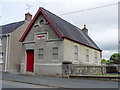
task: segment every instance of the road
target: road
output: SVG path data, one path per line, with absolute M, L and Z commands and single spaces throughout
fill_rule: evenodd
M 20 90 L 21 90 L 21 88 L 29 88 L 29 90 L 33 90 L 32 88 L 34 88 L 35 90 L 44 90 L 46 88 L 50 89 L 50 90 L 72 90 L 68 88 L 65 89 L 65 88 L 57 88 L 57 87 L 55 88 L 55 87 L 43 86 L 43 85 L 34 85 L 34 84 L 20 83 L 21 82 L 7 81 L 7 80 L 0 80 L 0 82 L 2 82 L 2 85 L 0 85 L 0 88 L 2 87 L 2 88 L 4 88 L 4 89 L 1 90 L 8 90 L 8 89 L 5 89 L 5 88 L 12 88 L 12 89 L 9 90 L 17 90 L 13 88 L 20 88 Z M 95 89 L 95 88 L 89 89 L 89 88 L 91 88 L 90 86 L 88 89 L 85 88 L 85 89 L 83 88 L 83 89 L 75 89 L 75 90 L 118 90 L 118 89 L 111 89 L 116 87 L 113 87 L 108 89 L 102 89 L 102 86 L 101 89 L 99 88 L 99 89 Z M 39 88 L 37 89 L 37 88 Z M 81 82 L 82 83 L 82 82 Z M 117 87 L 116 88 L 117 88 Z M 36 89 L 35 88 L 36 88 Z M 41 88 L 41 89 L 40 89 Z M 51 89 L 50 88 L 51 88 Z
M 23 83 L 10 81 L 2 80 L 2 88 L 52 88 L 50 87 L 40 85 L 36 85 Z M 0 81 L 1 83 L 1 79 Z
M 110 81 L 93 80 L 82 79 L 78 79 L 64 78 L 51 77 L 39 76 L 31 76 L 16 74 L 7 73 L 3 73 L 2 75 L 2 79 L 5 80 L 14 81 L 18 81 L 23 82 L 36 84 L 43 85 L 51 86 L 52 88 L 52 86 L 56 87 L 71 88 L 118 88 L 118 84 L 119 86 L 118 82 Z M 4 85 L 4 82 L 3 83 Z

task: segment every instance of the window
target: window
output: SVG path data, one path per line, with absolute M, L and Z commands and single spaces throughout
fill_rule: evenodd
M 97 52 L 95 52 L 95 61 L 97 64 L 98 61 Z
M 58 47 L 54 47 L 53 50 L 53 59 L 58 59 Z
M 44 25 L 44 20 L 42 18 L 39 22 L 40 25 Z
M 78 61 L 78 46 L 74 46 L 74 60 L 77 61 Z
M 2 46 L 2 39 L 0 37 L 0 46 Z
M 40 50 L 39 48 L 39 53 L 38 57 L 39 59 L 43 59 L 43 48 L 41 48 Z
M 3 63 L 3 52 L 0 52 L 0 63 Z
M 86 62 L 89 62 L 89 49 L 86 49 Z

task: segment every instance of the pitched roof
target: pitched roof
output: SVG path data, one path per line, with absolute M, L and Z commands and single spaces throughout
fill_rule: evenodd
M 20 40 L 22 42 L 25 38 L 30 30 L 30 29 L 41 12 L 48 21 L 52 27 L 56 32 L 60 38 L 66 38 L 73 41 L 77 42 L 81 44 L 95 49 L 101 51 L 101 50 L 93 41 L 89 36 L 85 34 L 82 30 L 66 21 L 52 13 L 43 8 L 39 8 L 38 12 L 36 14 L 26 30 Z
M 12 32 L 19 27 L 24 24 L 25 21 L 21 21 L 19 22 L 11 23 L 9 24 L 0 26 L 0 34 L 7 34 Z

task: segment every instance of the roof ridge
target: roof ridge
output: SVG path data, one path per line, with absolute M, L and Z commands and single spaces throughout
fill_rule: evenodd
M 18 23 L 23 22 L 25 22 L 25 20 L 21 20 L 23 21 L 19 21 L 10 23 L 3 25 L 0 26 L 0 27 L 9 25 Z

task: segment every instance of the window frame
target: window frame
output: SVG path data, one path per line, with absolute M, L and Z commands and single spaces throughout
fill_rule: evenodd
M 95 50 L 95 63 L 98 63 L 98 54 Z
M 59 50 L 58 52 L 58 47 L 54 47 L 52 48 L 53 50 L 53 58 L 54 60 L 58 60 L 58 54 Z M 54 49 L 57 49 L 57 52 L 54 51 Z M 55 58 L 55 55 L 57 55 L 57 58 Z
M 78 58 L 78 46 L 74 45 L 74 59 L 75 61 L 79 61 Z M 77 48 L 77 49 L 76 50 L 76 48 Z
M 0 46 L 2 46 L 2 38 L 0 38 Z
M 39 48 L 38 53 L 38 58 L 39 60 L 43 60 L 44 58 L 44 49 L 43 48 Z M 42 54 L 41 51 L 40 50 L 42 50 Z M 43 56 L 42 57 L 42 58 L 39 57 Z
M 90 62 L 89 57 L 89 49 L 86 49 L 86 62 Z
M 2 61 L 0 63 L 3 63 L 4 61 L 4 56 L 3 52 L 0 52 L 1 57 L 0 58 Z

